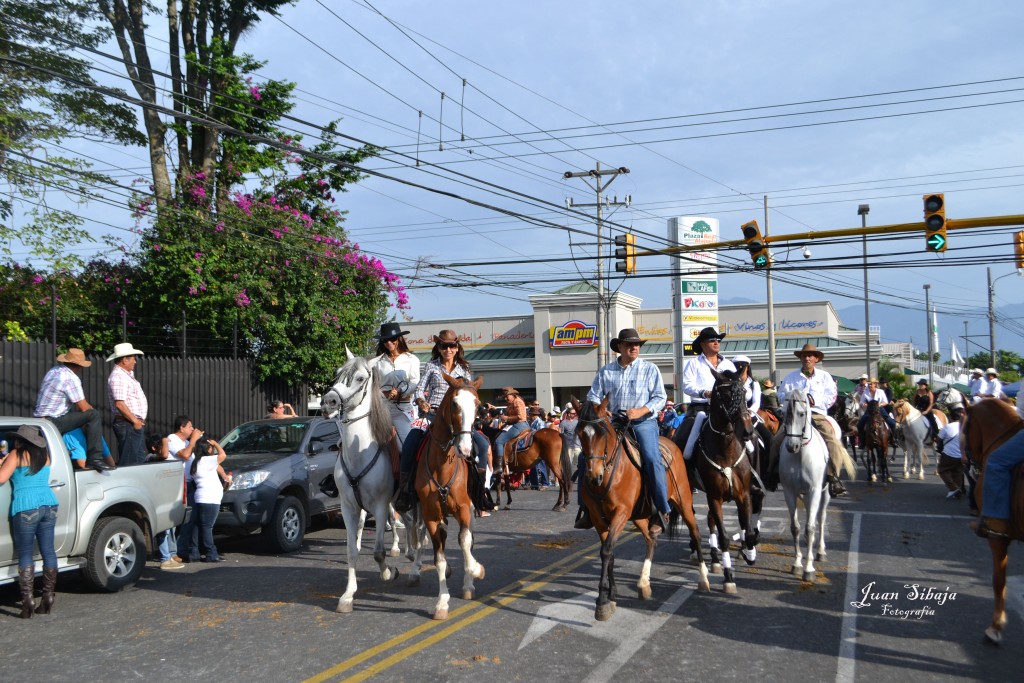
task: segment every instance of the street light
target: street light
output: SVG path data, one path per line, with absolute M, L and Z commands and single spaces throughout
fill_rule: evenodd
M 987 268 L 988 282 L 988 309 L 989 327 L 991 368 L 998 369 L 996 354 L 995 339 L 995 322 L 994 303 L 995 291 L 994 284 L 999 280 L 1012 275 L 1022 275 L 1021 271 L 1012 272 L 998 277 L 994 280 L 992 278 L 991 268 Z
M 869 204 L 861 204 L 858 208 L 858 214 L 862 220 L 862 228 L 866 231 L 862 234 L 863 244 L 863 268 L 864 290 L 865 324 L 865 351 L 866 373 L 872 377 L 871 362 L 870 343 L 869 303 L 868 294 L 867 244 L 866 225 L 866 217 L 870 210 Z

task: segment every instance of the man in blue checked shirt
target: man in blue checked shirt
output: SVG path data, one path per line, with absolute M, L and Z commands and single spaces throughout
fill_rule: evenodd
M 668 501 L 665 469 L 658 446 L 659 433 L 657 415 L 665 405 L 667 398 L 660 372 L 654 364 L 639 358 L 640 348 L 647 341 L 642 339 L 636 329 L 623 329 L 610 343 L 611 350 L 619 354 L 617 359 L 600 369 L 587 396 L 588 401 L 599 405 L 607 395 L 609 399 L 608 409 L 612 414 L 623 413 L 629 419 L 640 450 L 644 477 L 652 493 L 654 504 L 659 514 L 655 516 L 653 527 L 667 528 L 667 515 L 670 510 Z M 586 507 L 582 505 L 575 524 L 576 528 L 591 528 L 592 524 Z

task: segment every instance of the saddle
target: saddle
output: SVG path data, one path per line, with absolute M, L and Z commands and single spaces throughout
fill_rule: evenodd
M 649 484 L 643 473 L 639 446 L 631 429 L 625 427 L 621 429 L 616 425 L 616 431 L 623 439 L 625 452 L 628 460 L 641 474 L 641 490 L 630 517 L 632 519 L 643 519 L 651 517 L 655 510 Z M 660 440 L 666 437 L 659 437 L 659 452 L 666 470 L 666 477 L 671 477 L 671 467 L 674 457 L 666 445 Z

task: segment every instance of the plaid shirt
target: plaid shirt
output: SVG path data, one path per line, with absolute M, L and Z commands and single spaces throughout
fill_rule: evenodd
M 656 419 L 658 413 L 665 405 L 667 398 L 660 372 L 654 364 L 639 358 L 623 368 L 616 359 L 599 370 L 586 399 L 598 405 L 606 395 L 611 394 L 608 408 L 612 413 L 645 406 L 650 410 L 650 414 L 641 419 Z
M 124 401 L 129 411 L 144 422 L 148 413 L 148 402 L 142 389 L 141 385 L 135 377 L 133 372 L 129 372 L 119 365 L 115 365 L 108 379 L 108 395 L 109 403 L 114 419 L 123 418 L 122 414 L 115 406 L 116 401 Z
M 432 408 L 437 408 L 443 399 L 449 387 L 442 375 L 443 369 L 440 359 L 435 359 L 428 362 L 423 373 L 416 391 L 416 398 L 426 400 Z M 472 373 L 456 363 L 452 372 L 448 375 L 454 378 L 472 379 Z
M 35 417 L 59 417 L 68 413 L 74 404 L 85 399 L 83 388 L 80 378 L 69 368 L 62 364 L 54 367 L 46 373 L 42 381 L 33 415 Z

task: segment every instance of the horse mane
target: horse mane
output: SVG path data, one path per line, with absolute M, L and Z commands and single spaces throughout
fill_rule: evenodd
M 381 391 L 381 375 L 377 367 L 370 365 L 369 359 L 359 356 L 354 356 L 339 370 L 334 383 L 341 382 L 348 383 L 355 372 L 357 366 L 360 365 L 367 370 L 370 376 L 369 403 L 369 423 L 374 440 L 380 443 L 386 443 L 391 439 L 393 427 L 389 409 Z
M 596 405 L 587 399 L 580 404 L 578 417 L 580 423 L 585 423 L 594 427 L 596 433 L 606 438 L 610 436 L 609 425 L 607 421 L 603 417 L 598 415 Z

